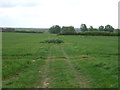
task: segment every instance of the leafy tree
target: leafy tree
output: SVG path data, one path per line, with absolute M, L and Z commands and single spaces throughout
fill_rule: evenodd
M 81 24 L 80 29 L 80 30 L 84 32 L 84 31 L 88 31 L 86 24 Z
M 89 31 L 94 31 L 94 30 L 93 26 L 90 26 Z
M 98 29 L 96 28 L 94 28 L 94 31 L 98 31 Z
M 61 32 L 61 27 L 57 25 L 53 26 L 49 29 L 50 34 L 51 33 L 57 34 Z
M 120 34 L 120 29 L 114 29 L 114 32 L 119 32 Z
M 114 30 L 114 28 L 110 25 L 106 25 L 105 27 L 105 31 L 113 32 Z
M 72 34 L 76 33 L 76 32 L 73 26 L 69 26 L 67 27 L 63 26 L 61 30 L 61 34 Z
M 104 26 L 99 26 L 99 31 L 104 31 Z

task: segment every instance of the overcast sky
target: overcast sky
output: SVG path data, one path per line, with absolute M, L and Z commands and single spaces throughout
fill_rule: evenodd
M 81 24 L 85 24 L 89 27 L 91 25 L 96 28 L 101 25 L 105 26 L 105 25 L 109 24 L 116 28 L 118 28 L 118 1 L 120 0 L 0 0 L 0 26 L 3 27 L 22 27 L 45 28 L 51 27 L 53 25 L 67 26 L 71 26 L 71 25 L 77 28 L 79 28 Z

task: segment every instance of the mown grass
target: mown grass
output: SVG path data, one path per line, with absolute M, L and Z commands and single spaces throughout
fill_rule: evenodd
M 3 55 L 2 59 L 3 65 L 2 64 L 3 76 L 3 88 L 36 88 L 37 86 L 41 87 L 45 86 L 43 84 L 45 79 L 49 77 L 49 81 L 47 81 L 48 85 L 48 86 L 45 87 L 56 88 L 79 88 L 83 87 L 90 88 L 117 88 L 118 86 L 118 37 L 116 36 L 71 36 L 73 35 L 67 36 L 63 36 L 46 33 L 41 34 L 27 33 L 20 33 L 4 32 L 3 35 Z M 39 42 L 50 39 L 57 38 L 64 41 L 64 43 L 59 44 L 55 44 L 41 43 Z

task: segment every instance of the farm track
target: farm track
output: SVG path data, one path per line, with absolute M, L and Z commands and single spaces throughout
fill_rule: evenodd
M 72 71 L 74 76 L 75 76 L 75 80 L 79 85 L 81 88 L 91 88 L 90 83 L 89 85 L 89 80 L 85 77 L 81 75 L 79 71 L 75 69 L 73 63 L 72 65 L 71 59 L 65 51 L 61 45 L 61 50 L 63 54 L 66 58 L 67 59 L 64 59 L 68 64 L 71 69 L 71 73 Z
M 80 72 L 74 68 L 74 66 L 71 61 L 71 59 L 67 53 L 65 51 L 62 46 L 58 47 L 60 48 L 59 52 L 60 51 L 62 56 L 66 58 L 62 58 L 62 59 L 60 57 L 60 60 L 64 60 L 63 61 L 67 63 L 68 66 L 71 71 L 71 72 L 73 75 L 75 77 L 73 82 L 76 82 L 76 85 L 79 85 L 80 88 L 90 88 L 91 87 L 89 83 L 89 80 L 80 74 Z M 45 61 L 46 63 L 43 68 L 44 68 L 42 72 L 42 76 L 43 76 L 41 81 L 41 85 L 37 86 L 37 88 L 50 88 L 52 83 L 55 81 L 50 79 L 55 78 L 50 76 L 49 75 L 50 70 L 51 72 L 50 68 L 51 70 L 50 66 L 50 62 L 52 61 L 56 61 L 57 60 L 54 60 L 58 58 L 53 58 L 54 54 L 52 51 L 57 47 L 59 46 L 53 45 L 55 46 L 51 46 L 48 53 L 47 59 Z
M 38 88 L 47 88 L 49 85 L 50 81 L 50 77 L 48 77 L 49 67 L 49 59 L 51 56 L 51 50 L 53 46 L 52 45 L 49 49 L 48 55 L 46 61 L 45 59 L 45 64 L 43 68 L 44 68 L 43 71 L 40 71 L 43 73 L 41 83 L 42 84 L 36 87 Z

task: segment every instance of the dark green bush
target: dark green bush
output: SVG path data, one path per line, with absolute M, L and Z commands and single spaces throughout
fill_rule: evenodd
M 63 43 L 63 41 L 59 39 L 48 39 L 50 40 L 46 40 L 39 43 L 54 43 L 58 44 Z

